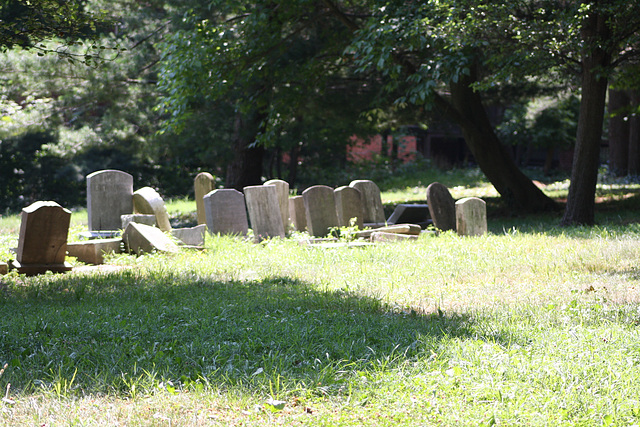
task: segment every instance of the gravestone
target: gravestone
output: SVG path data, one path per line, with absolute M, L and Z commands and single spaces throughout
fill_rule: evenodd
M 346 186 L 342 186 L 334 190 L 334 195 L 337 215 L 339 226 L 350 226 L 350 220 L 355 218 L 355 225 L 361 230 L 363 227 L 364 208 L 360 192 L 355 188 Z
M 455 202 L 447 187 L 440 183 L 434 182 L 427 187 L 426 194 L 428 207 L 434 226 L 441 231 L 456 230 L 456 213 Z
M 206 216 L 206 223 L 209 233 L 225 235 L 229 234 L 236 235 L 246 235 L 248 231 L 248 223 L 245 202 L 245 196 L 240 192 L 234 189 L 217 189 L 205 195 L 203 199 Z
M 327 236 L 330 232 L 330 228 L 339 226 L 335 203 L 334 192 L 332 188 L 324 185 L 317 185 L 308 188 L 302 192 L 305 207 L 307 227 L 310 235 L 316 237 L 322 237 Z
M 112 230 L 116 230 L 120 228 L 121 224 L 120 216 L 126 214 L 131 214 L 133 211 L 133 177 L 128 173 L 117 170 L 102 170 L 90 174 L 86 177 L 87 191 L 87 201 L 88 223 L 89 231 Z
M 455 205 L 457 228 L 458 234 L 464 236 L 479 236 L 487 233 L 488 229 L 487 222 L 486 207 L 486 203 L 484 200 L 474 197 L 469 197 L 457 201 Z
M 364 224 L 385 224 L 385 218 L 380 189 L 373 181 L 367 180 L 353 180 L 349 186 L 360 191 L 364 209 L 364 215 L 363 220 Z
M 145 214 L 130 214 L 126 215 L 121 215 L 121 229 L 124 230 L 130 222 L 134 222 L 152 226 L 157 226 L 156 216 L 152 214 L 149 215 Z
M 67 251 L 69 256 L 75 257 L 80 261 L 85 263 L 98 265 L 104 263 L 104 255 L 110 253 L 120 253 L 121 249 L 122 239 L 118 238 L 112 238 L 108 239 L 101 239 L 79 242 L 73 242 L 67 243 Z
M 178 246 L 174 243 L 172 239 L 158 228 L 142 224 L 131 222 L 124 231 L 122 240 L 123 240 L 128 251 L 140 255 L 146 253 L 151 253 L 155 251 L 164 252 L 179 252 Z
M 208 194 L 215 189 L 215 179 L 209 172 L 201 172 L 194 178 L 194 188 L 197 212 L 197 218 L 198 224 L 206 224 L 206 212 L 203 198 Z
M 248 186 L 243 188 L 249 219 L 256 241 L 260 241 L 267 238 L 281 237 L 285 237 L 284 224 L 283 226 L 278 196 L 278 192 L 275 186 L 271 185 L 264 185 L 260 186 Z
M 205 237 L 207 226 L 204 224 L 200 224 L 194 227 L 180 228 L 175 228 L 171 230 L 171 235 L 180 241 L 183 245 L 196 247 L 200 247 L 204 246 L 205 241 Z
M 289 183 L 285 181 L 277 179 L 271 179 L 273 180 L 266 181 L 263 185 L 275 185 L 278 195 L 278 201 L 280 209 L 283 224 L 286 234 L 290 227 L 289 204 Z
M 163 231 L 168 232 L 171 230 L 168 214 L 163 200 L 156 190 L 150 187 L 144 187 L 133 192 L 133 203 L 135 212 L 141 214 L 150 214 L 155 215 L 158 228 Z
M 68 234 L 71 212 L 53 201 L 39 201 L 23 209 L 21 215 L 21 221 L 18 245 L 16 252 L 16 258 L 11 267 L 17 269 L 19 273 L 29 275 L 40 274 L 47 271 L 58 272 L 70 271 L 72 267 L 65 262 Z
M 426 228 L 430 224 L 429 215 L 429 209 L 427 204 L 398 204 L 391 215 L 389 217 L 387 221 L 388 224 L 397 224 L 408 223 L 420 225 L 422 228 Z
M 294 231 L 306 231 L 307 226 L 306 219 L 306 214 L 304 206 L 304 201 L 302 196 L 294 196 L 289 198 L 289 215 L 293 225 Z
M 4 275 L 8 273 L 8 263 L 2 262 L 0 262 L 0 275 Z

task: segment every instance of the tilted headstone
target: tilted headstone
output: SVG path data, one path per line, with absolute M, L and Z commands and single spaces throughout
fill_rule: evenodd
M 486 203 L 484 200 L 474 197 L 469 197 L 457 201 L 455 205 L 457 228 L 457 234 L 464 236 L 479 236 L 487 233 L 488 229 L 487 222 L 486 207 Z
M 455 202 L 447 187 L 440 183 L 434 182 L 427 187 L 426 194 L 428 207 L 434 226 L 441 231 L 456 230 L 456 213 Z
M 155 215 L 158 228 L 163 231 L 169 232 L 171 228 L 168 214 L 163 200 L 156 190 L 150 187 L 144 187 L 133 192 L 133 198 L 134 212 L 142 214 L 151 214 Z
M 365 224 L 371 223 L 372 224 L 385 224 L 385 218 L 380 189 L 373 181 L 367 180 L 353 180 L 349 186 L 360 191 L 364 208 L 364 215 L 363 220 Z
M 278 198 L 278 192 L 275 186 L 271 185 L 264 185 L 260 186 L 248 186 L 243 188 L 249 219 L 256 241 L 260 241 L 267 238 L 281 237 L 285 237 L 285 233 Z
M 278 201 L 282 218 L 283 225 L 286 233 L 290 227 L 289 204 L 289 183 L 285 181 L 277 179 L 273 179 L 265 182 L 264 185 L 275 185 L 278 195 Z
M 23 209 L 21 215 L 21 221 L 18 245 L 16 253 L 16 260 L 12 263 L 12 267 L 18 269 L 19 273 L 30 275 L 44 273 L 45 271 L 60 272 L 71 270 L 71 266 L 65 263 L 67 241 L 71 212 L 53 201 L 39 201 Z
M 121 224 L 121 215 L 133 213 L 133 177 L 128 173 L 117 170 L 102 170 L 91 173 L 86 177 L 87 191 L 87 201 L 88 223 L 89 231 L 112 230 L 116 230 L 120 228 Z
M 310 235 L 316 237 L 323 237 L 329 234 L 331 228 L 339 226 L 335 203 L 334 192 L 332 188 L 324 185 L 318 185 L 307 188 L 302 194 L 305 207 L 307 226 Z
M 240 192 L 234 189 L 217 189 L 205 195 L 203 199 L 206 216 L 206 224 L 208 229 L 211 234 L 220 234 L 225 235 L 229 234 L 236 235 L 246 235 L 248 231 L 248 222 L 245 204 L 245 196 Z
M 289 198 L 289 215 L 293 225 L 294 231 L 306 231 L 307 226 L 306 219 L 306 214 L 304 206 L 304 201 L 302 196 L 294 196 Z
M 400 224 L 407 223 L 420 225 L 422 228 L 426 228 L 430 222 L 429 219 L 430 214 L 427 204 L 398 204 L 387 220 L 387 224 Z
M 352 187 L 342 186 L 334 190 L 336 210 L 339 226 L 345 227 L 351 225 L 351 219 L 355 219 L 354 225 L 361 229 L 363 228 L 364 208 L 360 191 Z
M 158 228 L 142 224 L 131 222 L 124 231 L 122 240 L 123 240 L 128 251 L 140 255 L 144 253 L 151 253 L 155 251 L 164 252 L 179 252 L 178 246 L 174 243 L 172 239 Z
M 194 178 L 194 188 L 197 212 L 197 218 L 198 224 L 206 224 L 206 215 L 203 197 L 215 189 L 215 179 L 209 172 L 201 172 Z

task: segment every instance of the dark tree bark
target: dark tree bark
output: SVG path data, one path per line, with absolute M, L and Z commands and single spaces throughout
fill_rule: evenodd
M 233 146 L 234 158 L 227 168 L 227 172 L 225 188 L 233 188 L 241 192 L 245 186 L 254 185 L 260 185 L 263 171 L 263 162 L 265 150 L 263 146 L 254 144 L 263 117 L 257 113 L 246 117 L 237 112 L 234 124 L 234 141 Z
M 582 29 L 582 36 L 588 50 L 583 56 L 582 63 L 582 84 L 581 99 L 569 194 L 561 225 L 593 225 L 595 221 L 595 194 L 606 99 L 608 80 L 604 73 L 611 63 L 611 55 L 609 51 L 604 49 L 598 41 L 607 40 L 610 32 L 608 27 L 607 16 L 596 11 L 585 19 Z
M 556 203 L 542 192 L 517 166 L 513 158 L 497 136 L 481 101 L 480 94 L 473 90 L 471 85 L 475 80 L 474 71 L 471 75 L 462 77 L 455 83 L 450 85 L 451 93 L 451 102 L 436 94 L 436 106 L 451 118 L 461 127 L 465 140 L 479 167 L 509 206 L 515 210 L 530 212 L 537 212 L 557 209 Z
M 629 131 L 628 166 L 628 175 L 640 175 L 640 113 L 635 113 L 629 117 Z M 631 105 L 637 108 L 640 103 L 640 91 L 636 90 L 631 92 L 630 97 L 630 101 Z
M 629 98 L 627 92 L 623 91 L 609 89 L 609 96 L 608 111 L 611 116 L 609 119 L 608 140 L 609 144 L 609 172 L 616 176 L 622 176 L 627 175 L 629 159 L 629 121 L 625 119 L 625 115 L 621 110 L 629 105 Z

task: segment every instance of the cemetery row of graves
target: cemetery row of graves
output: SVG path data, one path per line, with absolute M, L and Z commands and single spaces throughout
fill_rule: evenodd
M 87 176 L 87 197 L 88 231 L 80 234 L 81 241 L 68 242 L 71 212 L 53 201 L 38 201 L 22 210 L 18 244 L 14 260 L 0 260 L 0 272 L 7 273 L 10 268 L 27 275 L 69 271 L 73 268 L 65 259 L 70 256 L 88 264 L 103 264 L 106 254 L 124 251 L 137 255 L 155 252 L 178 252 L 182 248 L 203 249 L 206 234 L 244 236 L 260 242 L 266 239 L 304 236 L 304 243 L 329 247 L 339 245 L 369 245 L 381 242 L 415 240 L 422 233 L 455 230 L 461 235 L 481 235 L 487 232 L 486 203 L 477 197 L 464 198 L 455 202 L 446 186 L 433 182 L 427 189 L 427 204 L 399 204 L 389 218 L 385 218 L 380 189 L 371 180 L 357 180 L 336 189 L 323 185 L 310 186 L 298 196 L 291 196 L 288 182 L 280 180 L 270 180 L 261 185 L 244 187 L 243 192 L 232 189 L 216 189 L 213 176 L 205 172 L 196 175 L 194 181 L 198 226 L 186 228 L 172 228 L 164 201 L 159 193 L 149 186 L 133 190 L 133 176 L 120 170 L 101 170 Z M 349 234 L 350 242 L 339 241 L 340 230 Z

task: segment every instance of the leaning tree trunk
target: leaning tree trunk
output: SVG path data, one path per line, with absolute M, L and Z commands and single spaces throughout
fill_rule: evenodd
M 607 40 L 609 34 L 607 16 L 600 14 L 596 11 L 585 20 L 582 29 L 582 35 L 590 50 L 584 54 L 582 62 L 582 89 L 576 141 L 574 153 L 569 194 L 561 225 L 593 225 L 595 221 L 595 195 L 605 108 L 608 80 L 602 73 L 611 63 L 611 56 L 609 52 L 602 48 L 598 41 Z
M 225 187 L 229 188 L 233 188 L 241 192 L 245 186 L 254 185 L 260 185 L 263 171 L 263 160 L 265 151 L 264 147 L 258 144 L 254 144 L 262 118 L 259 114 L 255 114 L 248 116 L 244 116 L 237 112 L 234 124 L 233 149 L 234 158 L 227 168 L 227 173 Z
M 436 94 L 436 105 L 461 127 L 465 140 L 479 167 L 509 206 L 517 211 L 535 212 L 552 210 L 557 208 L 555 202 L 544 194 L 517 166 L 511 155 L 497 137 L 478 93 L 474 91 L 471 85 L 475 80 L 472 72 L 472 76 L 461 77 L 457 83 L 450 84 L 451 94 L 451 102 Z

